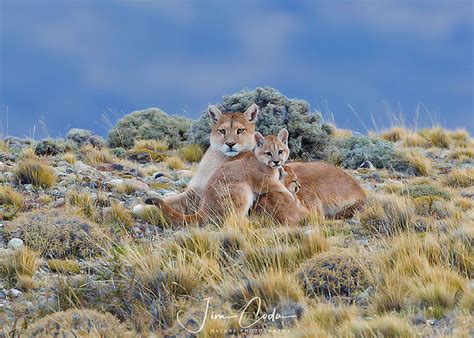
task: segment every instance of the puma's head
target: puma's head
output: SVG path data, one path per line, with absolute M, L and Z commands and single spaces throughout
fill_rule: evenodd
M 258 132 L 255 133 L 255 138 L 256 146 L 254 150 L 255 155 L 258 160 L 262 163 L 274 168 L 280 168 L 284 165 L 287 160 L 289 156 L 288 139 L 288 131 L 285 129 L 281 129 L 277 136 L 271 135 L 264 137 Z
M 291 167 L 285 166 L 283 170 L 283 181 L 285 186 L 288 190 L 294 194 L 298 192 L 301 187 L 300 183 L 296 174 L 296 173 Z
M 210 105 L 208 109 L 208 113 L 212 121 L 212 129 L 210 139 L 210 147 L 221 152 L 226 156 L 235 156 L 244 151 L 251 151 L 255 145 L 255 140 L 254 136 L 255 130 L 255 123 L 259 110 L 257 104 L 253 104 L 243 113 L 231 113 L 223 114 L 216 106 Z

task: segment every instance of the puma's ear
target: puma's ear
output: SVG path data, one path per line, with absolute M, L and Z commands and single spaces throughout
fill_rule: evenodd
M 208 113 L 211 118 L 212 122 L 215 123 L 220 119 L 223 114 L 215 105 L 209 105 L 208 108 Z
M 279 140 L 287 145 L 288 145 L 288 140 L 289 134 L 287 130 L 287 129 L 284 128 L 280 130 L 278 134 L 278 138 Z
M 259 107 L 254 103 L 249 107 L 248 107 L 244 114 L 245 117 L 249 122 L 254 123 L 256 119 L 259 112 Z
M 258 132 L 257 131 L 254 135 L 255 140 L 258 147 L 260 147 L 264 145 L 265 143 L 265 137 L 264 139 L 263 135 Z

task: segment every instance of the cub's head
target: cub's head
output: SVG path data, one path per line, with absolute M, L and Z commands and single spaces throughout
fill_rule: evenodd
M 259 133 L 255 133 L 255 138 L 256 146 L 254 150 L 255 155 L 258 160 L 262 163 L 274 168 L 280 168 L 284 165 L 287 160 L 289 156 L 288 139 L 288 131 L 285 129 L 281 129 L 277 136 L 271 135 L 264 137 Z
M 223 114 L 216 106 L 210 105 L 208 109 L 208 113 L 212 121 L 212 129 L 210 139 L 210 147 L 221 152 L 226 156 L 235 156 L 244 151 L 251 151 L 255 145 L 255 140 L 254 136 L 255 130 L 255 123 L 259 110 L 257 104 L 253 104 L 243 113 L 233 113 Z
M 301 186 L 297 176 L 295 172 L 291 167 L 285 166 L 283 169 L 283 175 L 282 179 L 285 186 L 289 191 L 295 194 L 296 193 L 300 190 Z

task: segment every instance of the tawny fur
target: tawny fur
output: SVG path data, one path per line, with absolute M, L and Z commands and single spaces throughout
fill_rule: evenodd
M 169 218 L 176 222 L 192 222 L 204 220 L 222 220 L 230 210 L 238 215 L 245 217 L 252 206 L 257 196 L 271 192 L 278 192 L 290 200 L 295 199 L 280 180 L 280 167 L 288 160 L 289 150 L 287 145 L 288 133 L 284 128 L 277 137 L 272 135 L 264 138 L 259 133 L 255 133 L 256 145 L 253 153 L 245 152 L 238 155 L 236 159 L 221 166 L 210 179 L 207 187 L 202 195 L 198 212 L 188 215 L 181 213 L 170 206 L 164 201 L 155 198 L 151 202 L 160 207 Z
M 219 111 L 217 107 L 210 105 L 208 109 L 208 113 L 211 118 L 212 124 L 210 138 L 210 147 L 203 156 L 195 174 L 189 183 L 187 188 L 184 192 L 165 198 L 164 201 L 170 206 L 182 212 L 191 213 L 195 212 L 198 208 L 201 197 L 210 179 L 219 168 L 226 163 L 236 159 L 239 154 L 248 152 L 251 153 L 255 145 L 254 132 L 255 134 L 255 126 L 254 124 L 258 114 L 258 107 L 254 103 L 243 113 L 230 113 L 224 114 Z M 230 150 L 228 144 L 236 143 Z
M 301 187 L 300 183 L 296 174 L 291 168 L 285 166 L 282 181 L 289 191 L 293 194 L 295 198 L 291 199 L 287 197 L 287 195 L 277 192 L 272 192 L 268 194 L 261 195 L 258 199 L 255 205 L 255 209 L 257 213 L 262 213 L 266 214 L 276 221 L 282 224 L 287 224 L 293 226 L 299 225 L 309 214 L 309 210 L 302 204 L 297 195 Z M 319 215 L 323 215 L 322 206 L 319 199 L 315 199 L 314 204 Z M 315 205 L 319 202 L 319 207 Z
M 298 198 L 309 210 L 317 212 L 319 202 L 320 200 L 326 218 L 342 218 L 351 217 L 355 211 L 365 203 L 366 196 L 359 184 L 353 177 L 341 169 L 333 165 L 319 161 L 305 163 L 299 162 L 288 163 L 286 167 L 291 168 L 296 174 L 301 187 L 297 194 Z

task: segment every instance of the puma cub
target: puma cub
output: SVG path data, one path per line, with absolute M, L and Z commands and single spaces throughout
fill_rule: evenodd
M 215 219 L 222 219 L 233 207 L 238 215 L 245 216 L 253 204 L 257 196 L 270 192 L 278 192 L 290 200 L 295 199 L 291 193 L 280 180 L 280 170 L 288 158 L 289 154 L 288 141 L 288 133 L 287 129 L 282 129 L 276 137 L 272 135 L 264 137 L 259 133 L 255 133 L 255 139 L 256 145 L 253 152 L 238 154 L 236 159 L 221 166 L 211 178 L 207 187 L 203 193 L 198 211 L 191 215 L 186 215 L 177 211 L 160 199 L 152 199 L 152 203 L 160 207 L 173 221 L 186 222 Z

